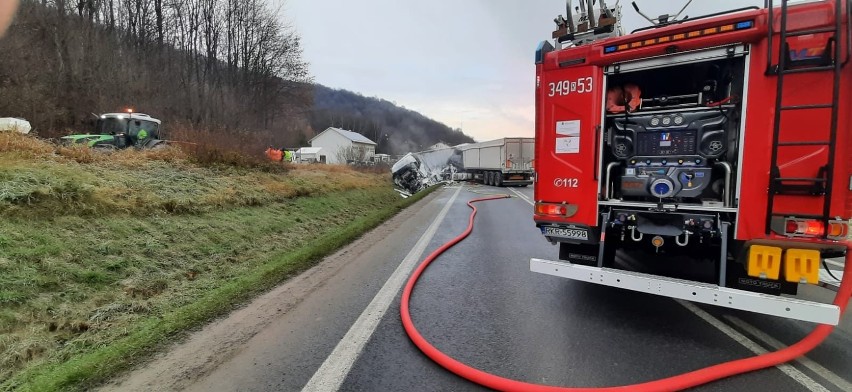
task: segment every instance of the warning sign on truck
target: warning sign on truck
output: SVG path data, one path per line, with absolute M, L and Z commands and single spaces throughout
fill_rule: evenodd
M 571 120 L 569 121 L 560 121 L 556 122 L 556 132 L 555 147 L 556 153 L 566 153 L 575 154 L 580 152 L 580 120 Z

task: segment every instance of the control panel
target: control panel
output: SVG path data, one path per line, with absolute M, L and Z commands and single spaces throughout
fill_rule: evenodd
M 614 116 L 610 122 L 608 143 L 612 154 L 621 164 L 621 195 L 659 199 L 674 198 L 698 198 L 714 182 L 712 166 L 714 161 L 723 157 L 728 148 L 728 117 L 724 111 L 704 108 L 691 111 L 633 114 Z

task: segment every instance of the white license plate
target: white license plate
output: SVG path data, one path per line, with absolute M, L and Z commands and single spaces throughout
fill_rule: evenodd
M 584 240 L 588 240 L 588 231 L 585 229 L 575 229 L 552 227 L 544 227 L 544 235 L 548 236 L 564 238 Z

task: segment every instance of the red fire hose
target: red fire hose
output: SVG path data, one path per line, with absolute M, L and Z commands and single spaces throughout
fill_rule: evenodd
M 774 366 L 787 362 L 804 355 L 822 342 L 832 331 L 834 327 L 829 325 L 819 325 L 808 335 L 800 341 L 786 348 L 764 354 L 719 364 L 663 379 L 630 385 L 599 388 L 581 388 L 559 387 L 528 383 L 497 376 L 469 366 L 450 357 L 431 345 L 418 331 L 412 321 L 409 308 L 411 293 L 423 271 L 442 253 L 467 237 L 471 233 L 477 209 L 472 203 L 509 197 L 507 194 L 470 200 L 467 204 L 472 208 L 467 229 L 463 233 L 449 241 L 433 252 L 421 263 L 408 280 L 403 292 L 400 309 L 402 322 L 406 332 L 412 341 L 423 353 L 443 367 L 461 377 L 473 382 L 492 389 L 506 391 L 568 391 L 572 392 L 589 391 L 669 391 L 686 389 L 724 378 Z M 852 293 L 852 273 L 845 273 L 835 299 L 834 304 L 844 311 Z M 850 265 L 849 260 L 852 249 L 847 243 L 846 265 Z

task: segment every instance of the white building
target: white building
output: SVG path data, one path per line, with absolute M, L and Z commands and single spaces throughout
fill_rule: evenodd
M 294 163 L 326 163 L 327 157 L 321 147 L 302 147 L 294 152 Z
M 320 147 L 326 157 L 326 162 L 330 164 L 345 164 L 350 161 L 357 161 L 361 162 L 368 161 L 375 153 L 376 143 L 358 133 L 344 130 L 332 127 L 329 127 L 310 140 L 311 147 Z

